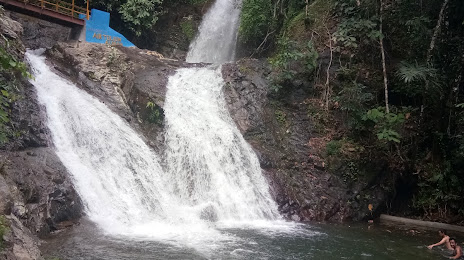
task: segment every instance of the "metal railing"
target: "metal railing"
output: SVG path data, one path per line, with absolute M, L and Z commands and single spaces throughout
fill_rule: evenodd
M 70 2 L 67 2 L 59 0 L 18 0 L 21 2 L 39 7 L 48 10 L 52 11 L 68 16 L 75 18 L 79 18 L 79 15 L 84 15 L 88 21 L 90 16 L 89 5 L 89 0 L 87 0 L 87 8 L 80 7 L 75 5 L 75 0 L 70 0 Z

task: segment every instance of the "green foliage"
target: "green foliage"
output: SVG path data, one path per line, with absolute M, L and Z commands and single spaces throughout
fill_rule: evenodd
M 162 7 L 162 0 L 116 0 L 112 1 L 100 0 L 95 0 L 92 4 L 94 7 L 102 9 L 112 13 L 114 15 L 120 15 L 120 19 L 124 22 L 123 26 L 130 30 L 138 36 L 142 34 L 143 30 L 151 28 L 158 20 L 160 15 L 164 14 Z
M 325 133 L 328 129 L 327 123 L 329 122 L 329 118 L 327 117 L 327 113 L 321 109 L 320 105 L 309 103 L 308 106 L 308 116 L 311 120 L 313 129 L 315 133 L 319 133 L 321 134 Z
M 109 55 L 108 60 L 106 64 L 108 66 L 110 66 L 117 60 L 118 56 L 116 52 L 116 50 L 112 45 L 111 47 L 110 46 L 111 50 L 111 51 Z
M 317 50 L 316 50 L 312 41 L 308 41 L 307 46 L 307 48 L 304 57 L 304 62 L 308 73 L 312 73 L 317 67 L 317 61 L 319 57 Z
M 349 49 L 357 49 L 362 41 L 367 44 L 369 44 L 371 40 L 377 40 L 381 38 L 380 32 L 378 29 L 378 25 L 376 19 L 362 19 L 350 18 L 342 21 L 339 25 L 336 32 L 333 35 L 333 39 L 335 43 L 337 43 L 343 47 Z M 337 49 L 340 51 L 340 48 Z
M 338 139 L 327 143 L 326 152 L 330 159 L 337 160 L 343 156 L 354 156 L 341 141 L 347 137 L 364 146 L 366 154 L 360 155 L 387 168 L 384 172 L 376 172 L 371 180 L 380 180 L 385 189 L 394 192 L 400 176 L 412 184 L 416 180 L 419 185 L 418 190 L 411 191 L 415 196 L 415 209 L 427 214 L 446 213 L 446 208 L 464 216 L 464 202 L 462 198 L 464 183 L 462 172 L 464 165 L 464 95 L 462 91 L 464 64 L 462 57 L 464 50 L 464 33 L 462 26 L 463 1 L 450 1 L 444 11 L 443 21 L 438 21 L 440 9 L 443 5 L 444 0 L 404 1 L 384 2 L 383 11 L 380 15 L 380 0 L 334 0 L 334 17 L 314 21 L 311 14 L 308 18 L 304 9 L 295 10 L 295 15 L 289 15 L 281 21 L 288 28 L 275 37 L 281 41 L 287 35 L 287 43 L 276 42 L 277 51 L 271 62 L 275 71 L 279 72 L 272 80 L 274 88 L 281 89 L 309 74 L 300 73 L 302 57 L 292 58 L 303 52 L 294 42 L 300 43 L 312 39 L 320 50 L 328 51 L 327 35 L 331 36 L 334 53 L 332 66 L 340 68 L 335 75 L 330 75 L 330 87 L 325 86 L 324 67 L 316 74 L 314 90 L 322 90 L 304 100 L 315 104 L 310 106 L 310 117 L 316 130 L 319 122 L 326 120 L 321 133 L 336 131 Z M 356 179 L 359 174 L 365 176 L 365 169 L 358 170 L 363 161 L 354 157 L 343 160 L 346 164 L 353 162 L 344 180 Z M 390 113 L 386 113 L 384 99 L 383 63 L 379 39 L 383 40 L 385 55 L 386 74 L 388 81 Z M 322 108 L 319 97 L 326 98 L 326 93 L 330 93 L 327 107 Z M 324 31 L 314 30 L 315 22 L 320 22 Z M 382 16 L 382 34 L 379 28 Z M 319 1 L 308 1 L 310 5 Z
M 285 125 L 286 123 L 286 113 L 283 111 L 278 109 L 276 110 L 275 111 L 275 115 L 278 122 Z
M 175 2 L 170 3 L 175 5 L 177 4 L 184 5 L 188 4 L 186 5 L 192 5 L 196 6 L 204 4 L 208 2 L 210 0 L 180 0 L 176 2 Z
M 375 97 L 370 93 L 365 85 L 355 82 L 350 83 L 352 84 L 347 84 L 340 90 L 338 94 L 334 99 L 339 103 L 341 110 L 357 114 L 357 113 L 365 111 L 365 107 L 367 103 L 371 102 Z
M 326 145 L 326 154 L 329 156 L 338 155 L 340 154 L 340 150 L 342 146 L 342 142 L 339 140 L 330 140 Z
M 196 31 L 192 18 L 192 16 L 187 16 L 189 17 L 184 17 L 180 23 L 181 29 L 182 31 L 189 41 L 193 40 L 193 39 L 195 35 Z
M 345 83 L 342 88 L 333 99 L 338 105 L 340 109 L 344 112 L 346 116 L 346 120 L 349 127 L 354 130 L 359 130 L 363 128 L 363 122 L 362 118 L 364 115 L 367 108 L 374 99 L 374 96 L 365 85 L 353 81 Z
M 153 123 L 159 125 L 161 125 L 164 119 L 164 113 L 161 107 L 160 107 L 153 102 L 152 101 L 148 101 L 146 107 L 149 110 L 148 115 L 148 122 Z
M 6 219 L 3 215 L 0 215 L 0 251 L 2 250 L 4 245 L 3 244 L 3 237 L 9 229 L 9 227 L 8 223 Z
M 347 170 L 343 172 L 342 177 L 344 182 L 347 183 L 351 183 L 356 182 L 359 178 L 360 174 L 359 172 L 359 168 L 356 162 L 350 161 L 347 165 Z
M 271 0 L 244 0 L 242 4 L 242 10 L 240 19 L 239 36 L 240 40 L 246 43 L 249 43 L 257 45 L 266 37 L 267 33 L 272 32 L 270 31 L 274 30 L 276 20 L 273 19 L 273 6 Z
M 276 72 L 271 79 L 272 82 L 271 87 L 275 92 L 279 92 L 287 82 L 293 79 L 300 69 L 299 64 L 305 65 L 305 73 L 311 74 L 317 67 L 318 52 L 316 50 L 313 43 L 309 41 L 306 47 L 301 50 L 296 42 L 290 40 L 286 36 L 278 40 L 278 51 L 275 56 L 269 59 L 269 61 L 274 71 Z
M 428 75 L 436 75 L 436 69 L 423 65 L 419 65 L 417 62 L 412 64 L 402 61 L 397 72 L 397 76 L 406 83 L 419 82 L 427 80 L 430 76 Z
M 419 182 L 418 184 L 419 190 L 413 201 L 413 206 L 417 209 L 421 210 L 426 214 L 430 215 L 438 210 L 438 213 L 445 215 L 447 210 L 454 210 L 457 212 L 463 209 L 459 206 L 462 199 L 461 195 L 463 191 L 464 193 L 463 186 L 464 183 L 457 174 L 452 172 L 451 163 L 446 161 L 443 168 L 436 165 L 430 164 L 426 165 L 424 173 L 419 178 Z
M 18 61 L 4 49 L 5 48 L 0 47 L 0 72 L 4 72 L 4 71 L 16 73 L 19 73 L 24 77 L 32 78 L 32 76 L 28 71 L 26 64 L 20 61 Z M 9 45 L 7 41 L 7 43 L 7 48 Z
M 357 51 L 361 45 L 368 46 L 374 42 L 376 42 L 383 37 L 380 32 L 378 17 L 375 12 L 373 15 L 369 10 L 372 5 L 370 1 L 363 2 L 363 5 L 358 5 L 356 1 L 348 0 L 338 0 L 335 4 L 336 13 L 342 19 L 338 25 L 337 29 L 333 35 L 333 39 L 337 46 L 337 51 L 347 50 L 351 52 Z
M 424 39 L 429 39 L 431 35 L 430 25 L 432 21 L 428 17 L 422 16 L 414 17 L 406 20 L 403 24 L 403 19 L 399 20 L 407 29 L 404 33 L 403 37 L 404 37 L 410 42 L 412 46 L 424 46 Z
M 375 125 L 374 129 L 378 139 L 380 140 L 384 140 L 388 142 L 392 142 L 399 143 L 402 136 L 395 130 L 399 127 L 405 122 L 405 114 L 401 113 L 396 114 L 391 112 L 389 113 L 385 113 L 385 109 L 382 107 L 377 108 L 369 110 L 363 117 L 363 121 L 372 121 Z
M 129 0 L 120 6 L 119 12 L 122 16 L 123 21 L 129 24 L 129 28 L 134 31 L 137 36 L 141 35 L 143 29 L 150 28 L 157 22 L 158 16 L 162 13 L 160 5 L 162 4 L 162 0 Z
M 11 130 L 9 126 L 10 120 L 11 105 L 19 98 L 16 94 L 17 90 L 16 84 L 19 77 L 25 77 L 32 78 L 32 75 L 28 72 L 26 64 L 17 60 L 17 59 L 8 53 L 4 48 L 0 47 L 0 72 L 2 76 L 0 79 L 0 145 L 6 142 L 10 139 L 8 138 L 19 134 Z M 10 45 L 6 42 L 7 47 Z
M 428 98 L 428 94 L 441 95 L 441 87 L 440 80 L 437 69 L 434 68 L 429 65 L 418 64 L 417 62 L 413 63 L 403 62 L 400 63 L 396 75 L 404 84 L 397 85 L 396 91 L 399 91 L 404 94 L 412 97 L 417 96 L 424 96 Z M 428 81 L 428 89 L 425 89 L 426 81 Z

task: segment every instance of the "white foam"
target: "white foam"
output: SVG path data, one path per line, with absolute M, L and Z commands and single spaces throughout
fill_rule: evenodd
M 191 44 L 186 58 L 187 62 L 195 63 L 200 62 L 221 63 L 233 61 L 235 57 L 235 52 L 237 35 L 237 31 L 239 24 L 240 9 L 241 5 L 241 0 L 216 0 L 212 7 L 208 11 L 205 15 L 203 20 L 199 28 L 199 32 Z
M 174 240 L 186 244 L 196 240 L 200 244 L 206 241 L 218 241 L 231 239 L 226 235 L 220 233 L 206 221 L 200 219 L 201 204 L 193 205 L 184 202 L 173 190 L 173 177 L 163 171 L 159 163 L 159 158 L 130 127 L 127 123 L 114 113 L 100 101 L 53 73 L 45 63 L 45 58 L 28 51 L 26 55 L 34 71 L 35 79 L 31 81 L 37 89 L 39 102 L 46 107 L 49 127 L 51 131 L 57 154 L 72 176 L 77 190 L 85 205 L 87 216 L 108 234 L 121 235 L 166 241 Z

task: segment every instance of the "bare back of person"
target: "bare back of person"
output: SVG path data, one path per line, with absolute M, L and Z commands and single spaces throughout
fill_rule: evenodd
M 445 245 L 445 247 L 449 250 L 453 250 L 453 249 L 450 244 L 450 238 L 447 234 L 446 236 L 446 231 L 442 230 L 438 231 L 439 236 L 443 237 L 442 238 L 439 242 L 428 246 L 429 249 L 431 249 L 436 246 L 441 245 Z
M 464 259 L 463 250 L 462 252 L 462 247 L 460 246 L 456 246 L 456 247 L 453 253 L 454 256 L 458 256 L 459 258 L 456 259 Z

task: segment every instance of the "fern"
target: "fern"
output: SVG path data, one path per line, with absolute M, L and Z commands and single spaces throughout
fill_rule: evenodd
M 433 68 L 426 65 L 418 64 L 417 62 L 412 64 L 402 61 L 404 62 L 401 62 L 398 70 L 396 74 L 400 79 L 406 83 L 422 82 L 428 80 L 426 79 L 431 79 L 436 78 L 437 72 L 437 70 Z

